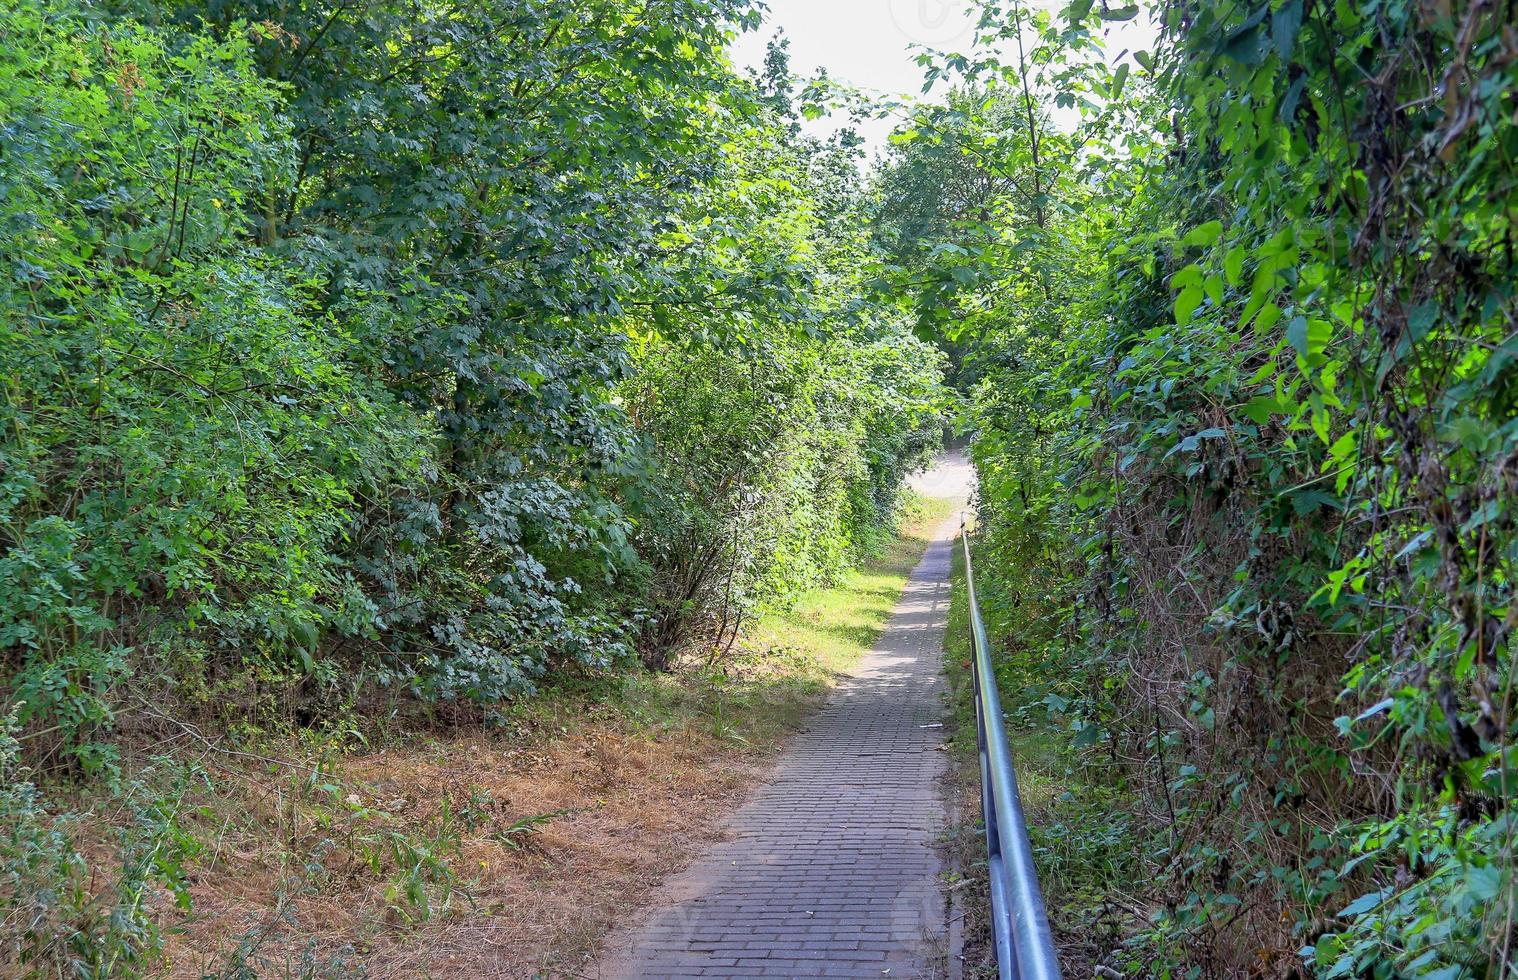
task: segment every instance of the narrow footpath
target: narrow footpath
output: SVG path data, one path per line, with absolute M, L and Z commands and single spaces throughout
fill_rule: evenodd
M 613 941 L 595 976 L 602 978 L 750 977 L 935 977 L 941 968 L 947 917 L 934 842 L 945 824 L 939 784 L 942 773 L 942 641 L 949 601 L 950 551 L 959 520 L 958 510 L 939 530 L 913 574 L 876 646 L 786 750 L 769 782 L 730 818 L 726 839 L 664 887 L 649 918 Z M 922 493 L 964 500 L 971 470 L 959 454 L 950 454 L 912 484 Z

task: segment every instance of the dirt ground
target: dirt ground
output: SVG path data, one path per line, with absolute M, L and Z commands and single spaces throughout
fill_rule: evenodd
M 632 735 L 597 725 L 530 750 L 485 737 L 439 741 L 422 751 L 386 751 L 344 760 L 328 776 L 344 783 L 341 800 L 317 792 L 302 801 L 282 785 L 268 784 L 261 795 L 245 786 L 226 791 L 255 818 L 221 835 L 192 889 L 195 913 L 170 940 L 168 976 L 237 975 L 240 968 L 259 976 L 498 977 L 573 976 L 606 929 L 638 902 L 645 891 L 713 837 L 722 817 L 764 772 L 769 754 L 691 728 Z M 451 867 L 455 882 L 445 887 L 440 869 L 428 867 L 427 848 Z M 406 890 L 407 871 L 419 867 L 421 906 Z M 536 828 L 509 832 L 523 820 L 549 814 Z M 286 845 L 275 850 L 265 843 L 271 828 Z

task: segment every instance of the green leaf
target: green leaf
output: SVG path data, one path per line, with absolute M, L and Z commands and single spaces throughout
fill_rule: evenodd
M 1321 969 L 1329 966 L 1344 953 L 1344 942 L 1337 934 L 1329 933 L 1320 937 L 1313 949 L 1313 954 L 1316 965 Z
M 1199 285 L 1190 285 L 1181 290 L 1174 303 L 1174 315 L 1176 324 L 1183 326 L 1189 324 L 1194 317 L 1195 313 L 1203 298 L 1203 288 Z
M 1344 505 L 1340 498 L 1327 491 L 1319 489 L 1306 489 L 1291 493 L 1290 497 L 1294 511 L 1299 515 L 1305 515 L 1321 508 L 1332 510 L 1342 510 Z
M 1224 261 L 1224 273 L 1229 286 L 1236 286 L 1241 282 L 1243 265 L 1248 251 L 1242 246 L 1235 246 L 1228 251 Z
M 1203 272 L 1200 265 L 1191 263 L 1176 271 L 1172 277 L 1172 288 L 1178 289 L 1192 285 L 1200 285 L 1203 280 Z
M 1276 53 L 1283 62 L 1288 61 L 1303 19 L 1303 0 L 1287 0 L 1271 16 L 1271 37 Z
M 1287 329 L 1287 340 L 1305 360 L 1323 352 L 1331 336 L 1331 325 L 1325 320 L 1298 315 L 1289 322 Z
M 1374 909 L 1393 893 L 1394 889 L 1390 888 L 1385 888 L 1360 896 L 1339 912 L 1338 916 L 1342 918 L 1352 918 Z
M 1286 333 L 1288 342 L 1304 357 L 1308 356 L 1310 349 L 1307 332 L 1309 327 L 1305 316 L 1296 316 L 1289 322 Z
M 1301 96 L 1309 76 L 1304 73 L 1292 81 L 1280 103 L 1279 110 L 1279 116 L 1282 121 L 1289 124 L 1294 120 Z
M 1080 24 L 1088 17 L 1094 4 L 1094 0 L 1074 0 L 1065 7 L 1063 13 L 1064 17 L 1072 24 Z
M 1222 222 L 1218 220 L 1212 220 L 1190 231 L 1183 240 L 1186 245 L 1197 246 L 1209 246 L 1216 242 L 1221 235 L 1223 228 Z
M 1412 538 L 1394 557 L 1394 561 L 1400 561 L 1421 548 L 1430 540 L 1433 534 L 1432 530 L 1424 530 Z
M 1333 468 L 1341 464 L 1356 450 L 1358 443 L 1358 433 L 1351 431 L 1341 435 L 1329 448 L 1329 460 L 1325 461 L 1325 469 Z
M 1501 889 L 1501 874 L 1498 865 L 1490 864 L 1471 868 L 1467 873 L 1466 879 L 1469 892 L 1478 902 L 1488 902 L 1496 897 Z
M 1263 39 L 1261 25 L 1269 11 L 1269 2 L 1260 5 L 1244 22 L 1217 45 L 1216 53 L 1249 66 L 1258 65 L 1264 56 Z
M 1244 404 L 1242 410 L 1247 417 L 1258 424 L 1266 424 L 1273 414 L 1284 414 L 1288 412 L 1274 396 L 1257 396 Z
M 1109 97 L 1111 101 L 1115 101 L 1119 99 L 1129 73 L 1131 68 L 1125 63 L 1119 66 L 1114 73 L 1111 84 Z

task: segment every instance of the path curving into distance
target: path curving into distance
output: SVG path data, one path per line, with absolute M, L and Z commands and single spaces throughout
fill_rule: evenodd
M 601 978 L 754 977 L 854 977 L 907 978 L 933 976 L 942 957 L 946 913 L 934 843 L 945 822 L 939 786 L 944 767 L 941 728 L 925 727 L 942 721 L 942 642 L 950 595 L 950 549 L 960 521 L 958 511 L 941 527 L 911 577 L 879 641 L 784 752 L 773 775 L 727 823 L 728 837 L 663 887 L 649 919 L 614 941 L 594 976 Z M 970 467 L 958 453 L 942 456 L 933 469 L 910 482 L 921 493 L 964 500 L 972 479 Z

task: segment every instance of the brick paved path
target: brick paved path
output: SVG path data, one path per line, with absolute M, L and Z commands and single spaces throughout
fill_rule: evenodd
M 957 528 L 957 517 L 945 525 L 915 571 L 878 644 L 783 755 L 774 778 L 732 817 L 728 838 L 665 887 L 661 905 L 641 927 L 615 941 L 596 975 L 602 978 L 660 977 L 932 977 L 938 969 L 947 916 L 937 877 L 941 865 L 932 846 L 944 820 L 937 784 L 944 765 L 940 729 L 922 727 L 941 721 L 939 664 L 949 594 L 950 536 Z

